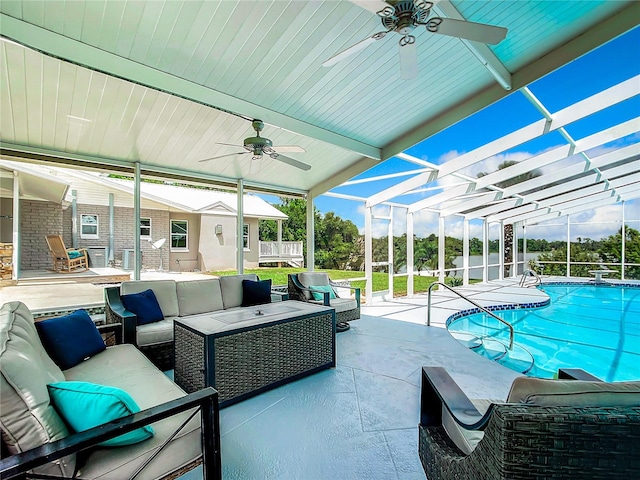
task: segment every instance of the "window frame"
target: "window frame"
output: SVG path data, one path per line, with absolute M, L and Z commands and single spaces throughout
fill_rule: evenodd
M 140 238 L 143 239 L 152 239 L 152 221 L 151 217 L 140 217 L 140 227 L 139 225 L 140 233 Z M 142 228 L 148 228 L 149 233 L 146 235 L 142 233 Z M 148 226 L 143 227 L 142 223 L 146 220 L 148 220 Z
M 189 252 L 189 224 L 188 220 L 174 219 L 170 219 L 170 252 Z M 174 236 L 179 236 L 184 237 L 185 241 L 185 247 L 174 247 Z M 175 233 L 173 228 L 175 223 L 184 223 L 185 227 L 185 234 Z
M 243 250 L 246 251 L 250 251 L 250 225 L 247 223 L 243 223 Z M 246 229 L 246 234 L 245 231 L 245 227 Z M 245 242 L 246 239 L 246 244 Z
M 99 214 L 92 214 L 80 214 L 80 239 L 99 239 Z M 85 233 L 84 227 L 95 227 L 95 233 Z M 85 217 L 95 217 L 95 223 L 88 223 L 84 221 Z

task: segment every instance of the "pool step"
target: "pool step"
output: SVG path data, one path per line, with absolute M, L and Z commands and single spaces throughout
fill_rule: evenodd
M 522 346 L 514 343 L 512 351 L 507 348 L 506 341 L 488 337 L 481 338 L 470 332 L 450 330 L 450 334 L 460 343 L 463 345 L 488 359 L 495 361 L 506 367 L 523 374 L 527 373 L 534 367 L 534 360 L 532 354 Z
M 501 365 L 524 374 L 528 373 L 534 367 L 534 360 L 531 353 L 523 347 L 517 344 L 514 344 L 513 349 L 507 352 L 505 356 L 497 360 Z
M 482 341 L 482 347 L 476 351 L 481 355 L 492 360 L 497 361 L 503 358 L 507 353 L 507 347 L 500 341 L 488 338 L 484 338 Z
M 483 344 L 482 339 L 470 333 L 467 332 L 453 331 L 448 332 L 460 343 L 470 349 L 475 350 L 481 348 Z

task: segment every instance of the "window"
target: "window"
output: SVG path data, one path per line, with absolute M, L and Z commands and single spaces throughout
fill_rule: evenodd
M 188 221 L 184 220 L 171 220 L 171 251 L 188 251 Z
M 81 215 L 81 223 L 80 228 L 81 238 L 91 239 L 95 239 L 99 238 L 98 232 L 99 220 L 97 215 L 89 214 Z
M 243 249 L 245 250 L 249 250 L 249 225 L 244 223 L 243 228 Z
M 148 239 L 152 238 L 151 229 L 151 219 L 149 218 L 140 218 L 140 237 L 146 239 Z

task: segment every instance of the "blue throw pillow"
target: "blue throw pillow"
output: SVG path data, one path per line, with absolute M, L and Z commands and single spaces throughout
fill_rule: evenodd
M 125 308 L 137 316 L 137 324 L 140 325 L 156 322 L 164 319 L 164 317 L 154 292 L 150 289 L 149 289 L 139 293 L 125 295 L 121 297 L 122 302 Z
M 330 285 L 321 285 L 319 286 L 311 286 L 307 288 L 314 290 L 316 290 L 311 292 L 314 300 L 320 301 L 324 301 L 324 294 L 317 292 L 317 290 L 324 292 L 329 292 L 329 299 L 335 299 L 336 295 L 333 289 Z
M 271 303 L 271 293 L 272 279 L 260 281 L 244 280 L 242 282 L 243 295 L 242 306 L 250 306 Z
M 128 393 L 119 388 L 78 381 L 70 381 L 49 384 L 48 389 L 54 408 L 74 432 L 81 432 L 140 411 L 138 406 Z M 149 425 L 101 443 L 98 445 L 115 447 L 134 444 L 153 437 L 154 431 Z
M 69 369 L 80 363 L 87 358 L 95 355 L 106 349 L 104 341 L 87 312 L 83 308 L 65 316 L 47 319 L 35 322 L 36 328 L 45 349 L 54 362 L 63 370 Z

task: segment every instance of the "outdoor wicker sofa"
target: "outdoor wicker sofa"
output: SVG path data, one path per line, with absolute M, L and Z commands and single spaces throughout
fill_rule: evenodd
M 418 450 L 428 480 L 451 479 L 496 480 L 545 479 L 619 479 L 640 478 L 640 382 L 599 382 L 581 370 L 560 371 L 558 380 L 519 377 L 514 382 L 506 402 L 469 400 L 443 367 L 423 367 Z
M 162 371 L 174 368 L 174 322 L 176 318 L 238 308 L 243 308 L 243 280 L 260 281 L 255 273 L 200 280 L 176 281 L 172 279 L 127 281 L 122 283 L 120 287 L 105 287 L 105 311 L 107 324 L 118 323 L 123 326 L 123 342 L 135 345 Z M 138 316 L 125 308 L 121 296 L 140 293 L 149 289 L 153 291 L 162 312 L 163 319 L 139 326 Z M 271 301 L 279 301 L 287 298 L 287 294 L 272 291 L 270 295 Z
M 138 479 L 176 478 L 202 463 L 204 479 L 221 478 L 218 394 L 212 387 L 188 395 L 159 370 L 132 345 L 122 344 L 107 347 L 103 344 L 90 358 L 77 357 L 78 364 L 63 370 L 54 361 L 61 363 L 39 324 L 37 329 L 32 314 L 23 303 L 15 301 L 4 304 L 0 310 L 0 423 L 3 457 L 0 461 L 0 478 L 30 478 L 34 475 L 53 475 L 57 477 L 91 479 L 125 479 L 134 477 Z M 77 341 L 77 330 L 92 329 L 93 342 L 100 342 L 100 336 L 87 313 L 79 311 L 87 317 L 84 323 L 74 316 L 65 325 L 72 345 L 85 345 Z M 100 420 L 113 414 L 114 407 L 111 401 L 118 393 L 130 396 L 135 405 L 127 404 L 127 400 L 120 400 L 119 418 L 107 423 Z M 97 411 L 95 427 L 72 433 L 70 419 L 83 421 Z M 65 390 L 75 395 L 71 408 L 62 407 L 52 388 Z M 104 327 L 118 335 L 120 324 Z M 130 439 L 141 431 L 142 426 L 146 432 L 142 438 Z M 123 442 L 121 435 L 129 433 L 129 442 Z M 101 444 L 108 440 L 112 442 L 109 447 Z
M 290 299 L 308 302 L 333 307 L 336 313 L 336 325 L 337 331 L 343 331 L 349 328 L 348 322 L 359 319 L 360 317 L 360 300 L 361 296 L 360 289 L 346 285 L 336 283 L 331 280 L 326 273 L 320 272 L 300 272 L 302 273 L 288 275 L 288 293 Z M 348 289 L 354 292 L 354 298 L 340 298 L 335 290 L 343 288 Z

